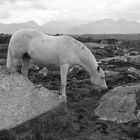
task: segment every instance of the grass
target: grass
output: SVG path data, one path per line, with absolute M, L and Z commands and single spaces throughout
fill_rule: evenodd
M 0 44 L 0 59 L 6 59 L 7 53 L 8 44 Z

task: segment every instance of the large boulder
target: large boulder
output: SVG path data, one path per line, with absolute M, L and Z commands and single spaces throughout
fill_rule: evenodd
M 136 101 L 136 95 L 139 94 L 140 90 L 140 84 L 133 84 L 131 85 L 121 86 L 117 87 L 112 90 L 111 90 L 102 97 L 100 101 L 99 105 L 95 110 L 95 114 L 99 116 L 99 118 L 103 120 L 107 120 L 114 121 L 119 123 L 128 122 L 137 119 L 137 114 L 138 110 L 135 110 L 139 108 Z
M 0 66 L 0 130 L 6 129 L 10 129 L 18 126 L 41 115 L 44 114 L 50 115 L 48 114 L 53 111 L 55 112 L 64 110 L 66 107 L 65 101 L 52 91 L 50 91 L 47 89 L 41 86 L 36 86 L 26 78 L 21 75 L 17 73 L 13 72 L 7 68 L 2 66 Z M 61 111 L 61 116 L 66 115 L 66 111 L 64 114 Z M 58 112 L 58 114 L 54 114 L 59 117 L 60 117 Z M 49 120 L 48 124 L 53 122 L 50 121 Z

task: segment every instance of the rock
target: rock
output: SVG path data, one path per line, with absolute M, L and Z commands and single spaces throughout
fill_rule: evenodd
M 30 64 L 29 69 L 35 70 L 33 69 L 38 70 L 39 70 L 39 67 L 36 65 L 31 65 Z
M 140 70 L 137 69 L 133 67 L 131 67 L 128 69 L 128 73 L 129 72 L 138 76 L 139 78 L 140 76 Z
M 29 69 L 33 69 L 38 70 L 40 69 L 40 65 L 37 63 L 32 59 L 30 61 Z
M 116 57 L 103 58 L 105 59 L 100 59 L 101 62 L 110 62 L 110 61 L 114 62 L 118 62 L 122 61 L 127 62 L 127 59 L 123 56 L 115 56 Z
M 76 65 L 72 66 L 69 70 L 69 72 L 74 72 L 72 71 L 78 72 L 83 69 L 83 68 L 78 65 Z
M 133 63 L 137 65 L 140 65 L 140 55 L 138 55 L 130 56 L 129 54 L 124 56 L 127 60 L 127 62 L 129 62 Z
M 136 63 L 134 64 L 140 65 L 140 55 L 138 55 L 131 57 L 131 60 L 129 61 Z
M 107 45 L 103 44 L 96 43 L 90 42 L 86 43 L 84 43 L 89 49 L 98 48 L 104 49 Z
M 135 84 L 137 85 L 132 85 L 120 86 L 115 88 L 104 95 L 101 99 L 99 105 L 95 110 L 95 114 L 99 116 L 99 118 L 103 120 L 107 120 L 114 121 L 119 123 L 128 122 L 132 120 L 136 119 L 136 114 L 135 116 L 134 112 L 137 106 L 136 99 L 136 93 L 139 92 L 140 88 L 140 84 Z
M 137 117 L 140 121 L 140 109 L 137 114 Z M 139 126 L 140 128 L 140 125 Z
M 19 74 L 11 71 L 7 68 L 2 66 L 0 66 L 0 130 L 13 128 L 16 127 L 21 124 L 41 115 L 45 113 L 46 114 L 49 112 L 54 110 L 60 106 L 65 103 L 63 99 L 53 92 L 41 86 L 36 86 L 26 78 Z M 62 108 L 66 107 L 64 104 Z
M 38 73 L 43 75 L 43 77 L 47 76 L 48 72 L 48 69 L 45 67 L 44 67 L 39 71 L 40 72 Z
M 116 62 L 120 62 L 120 61 L 133 63 L 137 65 L 140 65 L 140 55 L 131 56 L 128 54 L 123 55 L 125 56 L 118 56 L 112 57 L 101 59 L 99 60 L 102 62 L 111 62 L 109 61 Z
M 106 76 L 114 76 L 119 75 L 120 72 L 111 71 L 105 70 L 104 72 Z
M 133 55 L 134 56 L 139 54 L 140 53 L 136 51 L 132 51 L 131 50 L 130 55 Z

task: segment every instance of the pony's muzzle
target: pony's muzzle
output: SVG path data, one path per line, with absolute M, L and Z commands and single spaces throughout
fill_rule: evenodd
M 102 86 L 101 89 L 103 92 L 107 92 L 108 90 L 108 88 L 106 84 L 104 85 L 106 86 Z
M 104 81 L 102 85 L 103 90 L 104 89 L 108 89 L 108 87 L 106 83 L 106 81 Z
M 108 89 L 107 87 L 95 86 L 94 86 L 91 92 L 94 93 L 105 93 L 109 90 Z

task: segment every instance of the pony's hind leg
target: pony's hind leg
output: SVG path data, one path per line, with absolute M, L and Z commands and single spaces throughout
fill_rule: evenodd
M 28 70 L 30 62 L 30 58 L 28 54 L 24 54 L 22 58 L 22 70 L 21 71 L 24 76 L 28 77 Z
M 13 57 L 13 63 L 12 70 L 17 72 L 18 70 L 18 69 L 20 58 L 16 57 Z
M 6 66 L 11 69 L 12 69 L 13 65 L 13 57 L 12 56 L 10 47 L 8 47 L 7 57 L 7 61 Z

